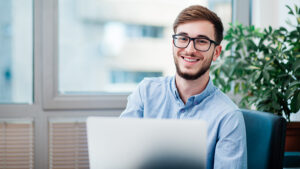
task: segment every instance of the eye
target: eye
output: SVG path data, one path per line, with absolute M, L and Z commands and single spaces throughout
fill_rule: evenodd
M 190 39 L 187 37 L 183 36 L 179 36 L 176 38 L 180 41 L 188 41 Z
M 194 41 L 198 44 L 205 44 L 209 43 L 209 40 L 205 39 L 197 39 Z

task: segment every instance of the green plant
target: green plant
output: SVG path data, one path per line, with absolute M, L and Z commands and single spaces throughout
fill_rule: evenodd
M 232 92 L 242 97 L 238 104 L 243 108 L 251 108 L 253 104 L 257 110 L 269 112 L 283 116 L 289 121 L 290 119 L 290 114 L 298 112 L 300 108 L 300 9 L 295 5 L 294 11 L 288 6 L 289 10 L 289 14 L 294 16 L 297 21 L 297 25 L 291 25 L 292 29 L 288 31 L 287 28 L 281 27 L 275 30 L 271 26 L 267 29 L 261 30 L 252 26 L 244 26 L 240 24 L 235 25 L 231 25 L 224 38 L 228 43 L 218 62 L 212 66 L 212 73 L 215 85 L 225 92 Z

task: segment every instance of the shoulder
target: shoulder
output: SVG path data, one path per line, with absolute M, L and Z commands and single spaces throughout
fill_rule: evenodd
M 228 112 L 227 113 L 239 111 L 239 109 L 237 105 L 225 94 L 217 88 L 216 89 L 212 95 L 212 99 L 214 100 L 215 105 L 216 105 L 224 110 L 227 110 L 224 112 Z
M 172 77 L 168 77 L 170 76 L 166 77 L 156 77 L 148 78 L 144 78 L 138 86 L 141 92 L 156 92 L 161 90 L 164 89 L 169 86 L 172 80 Z
M 238 106 L 225 94 L 217 88 L 215 88 L 214 92 L 212 92 L 208 98 L 206 106 L 206 108 L 210 110 L 209 112 L 214 112 L 213 115 L 211 114 L 210 118 L 218 121 L 221 123 L 226 123 L 236 121 L 243 121 L 243 116 Z
M 137 87 L 129 96 L 130 97 L 137 97 L 137 96 L 143 100 L 143 98 L 147 98 L 148 95 L 152 96 L 157 93 L 161 93 L 159 92 L 163 91 L 167 92 L 166 87 L 171 83 L 172 77 L 154 77 L 152 78 L 145 78 L 139 83 Z
M 225 124 L 232 125 L 243 124 L 244 122 L 243 116 L 241 111 L 239 108 L 228 96 L 218 89 L 217 88 L 215 95 L 215 99 L 218 104 L 219 107 L 222 107 L 221 116 L 223 117 L 221 121 L 221 123 L 225 125 Z
M 137 96 L 143 101 L 141 102 L 146 102 L 147 100 L 169 95 L 171 90 L 172 79 L 174 78 L 170 77 L 156 77 L 154 78 L 145 78 L 141 81 L 137 87 L 137 88 L 130 96 L 130 97 Z

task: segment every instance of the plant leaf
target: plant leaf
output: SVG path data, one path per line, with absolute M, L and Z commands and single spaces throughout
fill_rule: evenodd
M 234 43 L 233 41 L 230 41 L 226 46 L 225 50 L 230 50 L 232 46 Z
M 236 95 L 239 91 L 239 89 L 240 83 L 236 83 L 234 88 L 234 92 Z
M 287 4 L 286 6 L 289 10 L 288 14 L 294 15 L 293 10 L 291 8 L 291 6 L 290 8 Z
M 294 72 L 296 72 L 300 67 L 300 59 L 299 59 L 295 61 L 292 67 Z
M 285 94 L 286 99 L 288 99 L 292 96 L 294 95 L 295 89 L 288 89 Z
M 266 81 L 269 81 L 270 79 L 270 74 L 265 70 L 263 70 L 263 76 Z
M 256 72 L 256 73 L 253 78 L 254 82 L 256 82 L 260 79 L 261 75 L 261 72 L 257 71 Z
M 291 88 L 298 85 L 300 86 L 300 81 L 292 81 L 294 82 L 290 83 L 289 87 Z
M 279 110 L 281 109 L 281 107 L 276 101 L 272 101 L 272 105 L 274 109 Z

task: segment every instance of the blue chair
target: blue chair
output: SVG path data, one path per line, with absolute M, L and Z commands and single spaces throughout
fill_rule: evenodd
M 288 168 L 300 168 L 300 152 L 285 152 L 284 155 L 283 167 Z
M 241 110 L 243 114 L 245 122 L 246 129 L 247 143 L 248 165 L 248 169 L 283 169 L 283 160 L 285 140 L 286 126 L 286 120 L 279 116 L 274 115 L 270 113 L 254 111 L 250 110 Z

